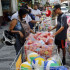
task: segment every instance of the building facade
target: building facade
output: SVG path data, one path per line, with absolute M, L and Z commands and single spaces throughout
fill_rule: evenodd
M 4 17 L 4 13 L 9 12 L 7 13 L 12 13 L 16 12 L 18 7 L 17 4 L 17 0 L 0 0 L 0 25 L 2 22 L 3 17 L 2 19 L 3 15 Z

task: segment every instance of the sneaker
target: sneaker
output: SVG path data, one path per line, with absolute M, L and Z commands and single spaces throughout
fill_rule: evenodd
M 66 65 L 66 59 L 64 57 L 62 61 L 63 65 Z

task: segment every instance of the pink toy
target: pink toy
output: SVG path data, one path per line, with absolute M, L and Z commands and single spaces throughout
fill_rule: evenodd
M 67 20 L 67 23 L 69 26 L 70 22 L 70 16 Z

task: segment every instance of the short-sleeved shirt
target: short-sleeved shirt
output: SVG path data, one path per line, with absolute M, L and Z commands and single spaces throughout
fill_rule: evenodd
M 28 14 L 27 14 L 25 18 L 27 24 L 28 23 L 33 20 L 31 18 Z
M 25 18 L 27 24 L 28 23 L 33 20 L 31 18 L 28 14 L 27 14 Z M 16 13 L 12 15 L 11 20 L 16 19 L 18 19 L 18 12 L 16 12 Z
M 18 19 L 18 11 L 12 15 L 11 20 L 16 19 Z
M 41 12 L 38 8 L 37 10 L 32 9 L 32 14 L 37 15 L 41 14 Z M 39 18 L 39 16 L 35 16 L 35 20 L 37 21 L 41 20 Z
M 47 12 L 46 10 L 46 15 L 48 18 L 51 14 L 51 11 L 49 10 Z
M 65 40 L 67 37 L 67 27 L 68 27 L 67 23 L 67 19 L 66 15 L 62 13 L 62 14 L 59 15 L 57 19 L 57 26 L 56 31 L 58 31 L 61 27 L 65 27 L 64 28 L 58 35 L 57 34 L 55 38 L 59 40 Z

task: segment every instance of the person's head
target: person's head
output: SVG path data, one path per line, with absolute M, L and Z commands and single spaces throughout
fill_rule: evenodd
M 28 9 L 28 5 L 26 4 L 24 4 L 19 8 L 24 9 L 22 8 Z
M 28 12 L 26 9 L 19 9 L 18 14 L 19 14 L 20 20 L 21 20 L 26 17 L 26 16 Z
M 61 5 L 59 4 L 55 4 L 57 5 L 54 5 L 53 11 L 57 14 L 61 14 L 62 13 L 61 9 Z
M 34 5 L 34 9 L 37 10 L 38 9 L 37 5 Z
M 25 8 L 28 9 L 28 4 L 25 4 Z
M 43 10 L 46 10 L 46 7 L 43 7 Z

